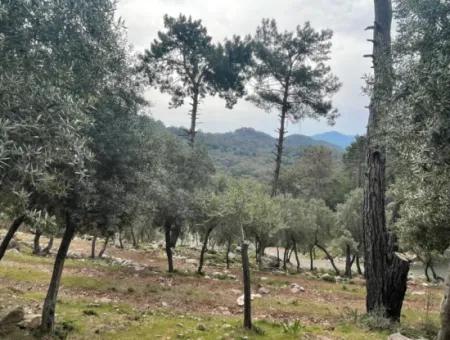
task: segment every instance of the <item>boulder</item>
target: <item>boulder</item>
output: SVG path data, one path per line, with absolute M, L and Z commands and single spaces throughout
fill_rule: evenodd
M 24 311 L 22 307 L 14 307 L 16 308 L 9 309 L 2 313 L 0 317 L 0 333 L 7 333 L 13 330 L 16 326 L 16 325 L 24 320 Z
M 41 315 L 39 314 L 26 314 L 23 321 L 21 322 L 20 323 L 20 327 L 21 326 L 28 329 L 38 329 L 41 324 Z

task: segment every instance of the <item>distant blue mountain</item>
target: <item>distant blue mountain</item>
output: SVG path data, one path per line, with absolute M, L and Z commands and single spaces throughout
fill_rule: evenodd
M 343 134 L 335 131 L 329 131 L 331 132 L 327 132 L 311 136 L 311 139 L 312 138 L 318 141 L 324 141 L 338 146 L 344 149 L 348 146 L 354 141 L 356 136 L 346 135 Z

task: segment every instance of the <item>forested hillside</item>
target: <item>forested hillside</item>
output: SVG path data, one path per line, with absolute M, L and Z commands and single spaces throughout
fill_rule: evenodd
M 197 142 L 201 145 L 206 146 L 209 155 L 213 161 L 217 171 L 226 174 L 236 177 L 253 178 L 270 181 L 274 167 L 273 162 L 275 156 L 273 154 L 276 139 L 265 133 L 256 130 L 252 128 L 241 128 L 233 132 L 221 133 L 211 133 L 197 132 Z M 340 160 L 344 149 L 334 144 L 312 138 L 304 135 L 294 134 L 286 137 L 285 142 L 285 156 L 282 163 L 288 165 L 292 164 L 301 157 L 305 149 L 312 146 L 324 146 L 332 150 L 333 155 L 336 160 Z M 178 136 L 185 137 L 187 133 L 181 128 L 176 128 L 172 127 L 168 129 Z

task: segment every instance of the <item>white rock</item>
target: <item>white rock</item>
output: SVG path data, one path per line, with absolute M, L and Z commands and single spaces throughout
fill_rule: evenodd
M 264 287 L 260 287 L 258 290 L 258 293 L 263 295 L 271 293 L 270 292 L 270 290 L 269 289 Z

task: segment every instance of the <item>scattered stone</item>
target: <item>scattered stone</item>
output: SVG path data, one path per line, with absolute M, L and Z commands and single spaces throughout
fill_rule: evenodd
M 388 337 L 388 340 L 411 340 L 411 339 L 405 336 L 404 336 L 400 333 L 396 333 L 391 335 Z
M 23 321 L 19 323 L 19 326 L 29 329 L 37 329 L 41 324 L 41 315 L 39 314 L 26 314 Z
M 269 294 L 270 292 L 270 290 L 269 289 L 264 287 L 261 287 L 258 289 L 258 293 L 264 295 Z
M 329 282 L 336 282 L 336 281 L 335 277 L 334 277 L 327 273 L 323 274 L 320 278 L 321 280 Z
M 197 325 L 197 330 L 202 331 L 206 331 L 207 329 L 205 325 L 201 323 Z
M 198 261 L 195 259 L 186 259 L 185 263 L 186 262 L 188 264 L 196 265 L 196 266 L 198 265 Z
M 230 289 L 230 293 L 231 292 L 236 295 L 242 294 L 240 293 L 243 291 L 236 289 Z
M 161 301 L 161 306 L 164 307 L 168 307 L 169 306 L 168 303 L 163 301 L 162 303 Z
M 295 283 L 292 283 L 290 286 L 290 291 L 295 294 L 300 293 L 298 292 L 303 292 L 305 291 L 304 287 L 301 286 Z
M 266 277 L 261 277 L 260 280 L 262 281 L 266 281 L 269 279 Z
M 21 254 L 19 250 L 16 248 L 12 248 L 10 249 L 9 249 L 5 252 L 8 254 L 13 254 L 17 255 Z
M 410 294 L 414 295 L 418 295 L 421 296 L 426 294 L 426 292 L 424 291 L 414 291 Z
M 240 306 L 244 306 L 244 296 L 242 293 L 242 295 L 238 297 L 236 301 L 239 307 Z M 251 300 L 254 300 L 256 298 L 260 298 L 263 296 L 260 294 L 253 294 L 252 292 L 251 296 Z

